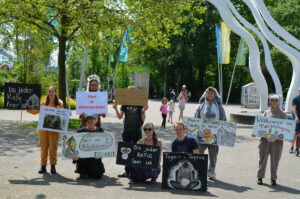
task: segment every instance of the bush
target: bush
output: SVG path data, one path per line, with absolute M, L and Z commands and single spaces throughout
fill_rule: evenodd
M 4 96 L 1 96 L 0 99 L 0 108 L 4 108 Z
M 76 110 L 76 100 L 72 98 L 70 98 L 70 109 L 72 110 Z M 66 107 L 68 110 L 68 100 L 66 97 Z

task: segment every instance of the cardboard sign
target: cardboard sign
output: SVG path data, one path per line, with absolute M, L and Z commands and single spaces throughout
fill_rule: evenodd
M 63 159 L 71 159 L 75 157 L 84 158 L 99 157 L 97 158 L 110 157 L 114 157 L 115 155 L 115 137 L 114 133 L 106 132 L 88 132 L 84 133 L 78 133 L 64 134 L 61 139 L 62 139 L 62 151 Z
M 258 137 L 263 137 L 271 141 L 280 140 L 288 141 L 292 141 L 294 138 L 295 127 L 296 123 L 295 120 L 282 119 L 267 117 L 260 116 L 256 116 L 255 118 L 255 122 L 253 128 L 253 134 L 257 136 Z
M 68 132 L 68 126 L 70 114 L 70 110 L 68 109 L 58 108 L 46 106 L 41 106 L 40 109 L 39 120 L 38 125 L 38 129 L 40 130 L 53 131 L 53 132 L 66 133 Z
M 82 114 L 80 113 L 91 114 L 106 114 L 107 112 L 107 102 L 108 98 L 107 96 L 107 92 L 76 92 L 76 114 Z
M 194 190 L 207 191 L 207 173 L 208 155 L 204 154 L 195 154 L 181 153 L 177 153 L 163 152 L 163 169 L 162 184 L 162 188 L 180 189 L 187 190 Z
M 236 134 L 236 124 L 218 120 L 207 120 L 196 118 L 183 117 L 183 122 L 187 127 L 186 133 L 191 135 L 196 139 L 198 143 L 206 144 L 210 144 L 222 146 L 234 147 Z
M 148 105 L 148 90 L 142 89 L 121 89 L 117 88 L 115 92 L 115 103 L 119 105 L 131 105 L 140 106 L 144 106 Z
M 158 168 L 159 161 L 160 157 L 160 147 L 156 146 L 152 146 L 136 144 L 132 144 L 125 142 L 119 142 L 118 145 L 117 159 L 116 162 L 118 164 L 130 166 L 134 166 L 146 168 L 154 168 L 154 169 Z
M 39 110 L 40 108 L 41 87 L 40 85 L 36 84 L 30 84 L 14 83 L 10 83 L 6 82 L 4 85 L 4 108 L 11 109 L 19 110 L 26 109 Z

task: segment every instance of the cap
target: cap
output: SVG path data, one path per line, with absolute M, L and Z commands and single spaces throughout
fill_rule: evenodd
M 93 115 L 86 115 L 85 118 L 85 122 L 91 119 L 95 119 L 96 121 L 96 117 Z

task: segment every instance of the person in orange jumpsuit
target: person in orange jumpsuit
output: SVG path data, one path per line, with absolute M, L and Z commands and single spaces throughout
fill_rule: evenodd
M 56 174 L 56 170 L 55 166 L 57 162 L 57 151 L 58 143 L 60 135 L 58 132 L 47 131 L 43 130 L 38 130 L 38 134 L 40 143 L 41 153 L 41 167 L 39 171 L 37 171 L 41 174 L 46 173 L 46 168 L 47 164 L 48 154 L 49 152 L 50 158 L 49 156 L 51 168 L 51 174 Z M 48 93 L 46 98 L 47 99 L 40 103 L 41 106 L 46 106 L 59 108 L 63 108 L 63 103 L 57 96 L 55 87 L 51 86 L 50 86 L 48 90 Z M 41 111 L 37 110 L 28 110 L 26 111 L 32 114 L 37 114 Z

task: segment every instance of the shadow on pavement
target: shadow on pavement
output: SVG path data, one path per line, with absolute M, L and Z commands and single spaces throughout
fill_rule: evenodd
M 289 187 L 278 184 L 276 186 L 272 186 L 268 184 L 263 184 L 263 186 L 269 187 L 271 189 L 270 192 L 284 192 L 292 194 L 300 194 L 300 190 L 298 189 L 296 189 Z
M 242 193 L 249 190 L 252 190 L 252 188 L 244 186 L 240 186 L 229 183 L 223 181 L 217 180 L 219 181 L 215 182 L 208 181 L 208 184 L 207 185 L 209 190 L 209 187 L 211 187 L 223 189 L 229 191 L 227 190 L 233 191 L 238 193 Z

